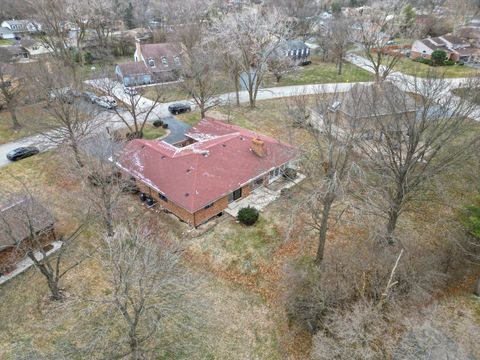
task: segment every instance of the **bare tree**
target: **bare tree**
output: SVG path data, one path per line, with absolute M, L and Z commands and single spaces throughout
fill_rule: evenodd
M 467 100 L 458 98 L 449 92 L 446 80 L 432 75 L 427 78 L 417 78 L 412 83 L 405 79 L 402 87 L 417 94 L 413 97 L 388 83 L 372 86 L 363 98 L 364 104 L 371 112 L 371 118 L 375 125 L 377 135 L 374 140 L 363 141 L 361 145 L 363 154 L 368 158 L 368 165 L 375 175 L 372 189 L 369 193 L 369 203 L 387 219 L 386 238 L 389 243 L 394 243 L 394 234 L 398 220 L 408 204 L 414 201 L 425 199 L 426 190 L 436 176 L 454 168 L 471 152 L 478 140 L 470 130 L 468 118 L 471 114 L 475 106 Z M 471 80 L 469 87 L 473 89 L 477 87 L 476 80 Z
M 180 263 L 179 253 L 175 250 L 161 234 L 166 232 L 149 232 L 145 224 L 131 224 L 115 228 L 115 237 L 104 237 L 101 262 L 108 275 L 107 281 L 111 292 L 99 301 L 108 306 L 111 320 L 119 319 L 121 339 L 115 349 L 116 357 L 129 357 L 136 360 L 145 358 L 151 349 L 152 342 L 162 336 L 162 328 L 172 321 L 172 317 L 177 311 L 181 311 L 179 305 L 191 286 L 191 282 Z
M 286 37 L 288 30 L 286 19 L 277 11 L 273 9 L 265 14 L 252 11 L 229 13 L 221 20 L 213 24 L 213 30 L 218 42 L 222 43 L 237 63 L 240 69 L 240 79 L 247 91 L 249 96 L 249 104 L 251 108 L 255 108 L 257 95 L 265 75 L 268 70 L 268 61 L 279 47 L 281 43 Z
M 131 91 L 125 91 L 123 87 L 118 83 L 107 78 L 103 79 L 95 80 L 96 86 L 104 92 L 107 96 L 116 99 L 117 103 L 122 103 L 123 107 L 115 107 L 113 110 L 118 118 L 128 129 L 130 133 L 128 137 L 139 138 L 143 137 L 143 130 L 147 122 L 163 99 L 162 89 L 158 86 L 150 89 L 150 93 L 154 97 L 149 99 L 142 96 L 147 90 L 144 88 L 138 88 L 135 92 Z
M 49 144 L 64 145 L 68 146 L 72 151 L 78 166 L 83 167 L 84 164 L 81 158 L 80 149 L 80 143 L 95 132 L 101 124 L 101 120 L 106 121 L 98 116 L 100 111 L 97 107 L 91 106 L 82 100 L 79 95 L 82 87 L 82 83 L 78 81 L 78 76 L 75 76 L 70 67 L 64 67 L 58 64 L 54 69 L 41 63 L 40 62 L 32 75 L 37 90 L 42 93 L 44 98 L 47 99 L 46 111 L 50 116 L 41 118 L 40 128 L 42 136 Z
M 356 116 L 355 112 L 358 107 L 355 102 L 360 101 L 360 96 L 352 96 L 350 105 L 353 112 L 348 120 L 344 118 L 338 108 L 343 99 L 344 95 L 336 91 L 329 100 L 320 93 L 316 96 L 315 108 L 312 112 L 308 121 L 303 123 L 314 144 L 313 149 L 305 154 L 302 169 L 306 172 L 309 183 L 305 189 L 309 194 L 308 199 L 301 205 L 307 209 L 310 219 L 309 224 L 318 234 L 318 244 L 315 264 L 320 265 L 323 259 L 326 239 L 334 204 L 342 202 L 355 174 L 355 178 L 359 178 L 359 169 L 354 159 L 353 154 L 356 144 L 363 135 L 363 126 L 360 119 Z M 300 118 L 294 118 L 297 122 L 304 117 L 305 112 L 302 100 L 297 102 L 298 114 Z M 336 212 L 337 222 L 344 210 Z
M 19 130 L 22 126 L 17 117 L 17 108 L 20 96 L 23 89 L 23 85 L 25 80 L 23 76 L 19 72 L 18 68 L 8 63 L 6 59 L 0 58 L 0 99 L 5 105 L 10 114 L 13 130 Z
M 363 54 L 368 61 L 369 65 L 374 72 L 376 81 L 384 81 L 392 71 L 402 55 L 398 52 L 394 52 L 388 49 L 387 43 L 390 39 L 390 37 L 398 32 L 396 18 L 401 9 L 401 2 L 394 2 L 385 9 L 379 9 L 366 18 L 359 18 L 360 29 L 356 34 L 356 40 L 362 50 Z
M 122 205 L 122 193 L 129 190 L 133 191 L 137 188 L 129 180 L 121 177 L 115 164 L 118 153 L 122 147 L 122 143 L 114 140 L 105 134 L 99 134 L 85 140 L 81 143 L 82 159 L 85 164 L 85 167 L 73 169 L 80 177 L 81 182 L 84 188 L 83 195 L 83 199 L 90 210 L 91 214 L 97 218 L 103 224 L 108 236 L 113 236 L 115 223 L 121 216 L 123 208 Z
M 184 60 L 181 72 L 183 80 L 179 83 L 179 87 L 188 93 L 193 99 L 200 111 L 200 115 L 203 120 L 207 111 L 212 108 L 221 104 L 218 96 L 220 92 L 220 85 L 217 77 L 215 60 L 211 56 L 211 52 L 209 48 L 194 47 Z
M 291 19 L 290 27 L 291 27 L 294 37 L 302 37 L 305 41 L 311 33 L 313 23 L 316 19 L 321 9 L 315 0 L 282 0 L 278 1 L 271 1 L 267 4 L 282 12 L 283 14 Z
M 338 75 L 342 75 L 342 68 L 344 56 L 345 56 L 351 39 L 350 34 L 350 23 L 347 19 L 340 17 L 332 20 L 332 24 L 330 33 L 331 35 L 330 40 L 331 52 L 335 60 L 338 71 Z
M 70 235 L 60 237 L 61 246 L 55 255 L 47 256 L 46 239 L 53 241 L 57 240 L 57 236 L 53 228 L 54 224 L 54 219 L 52 213 L 47 208 L 31 195 L 26 185 L 22 183 L 23 191 L 15 196 L 10 194 L 9 198 L 13 200 L 15 213 L 11 214 L 8 210 L 0 212 L 0 228 L 5 237 L 9 239 L 11 244 L 15 247 L 18 252 L 25 254 L 44 277 L 47 283 L 53 300 L 58 301 L 63 300 L 63 292 L 60 286 L 61 279 L 70 271 L 78 266 L 87 257 L 81 257 L 66 265 L 63 257 L 70 247 L 80 235 L 85 227 L 83 221 Z

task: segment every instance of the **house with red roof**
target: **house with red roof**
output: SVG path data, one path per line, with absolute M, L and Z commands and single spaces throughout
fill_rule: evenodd
M 208 118 L 202 120 L 186 134 L 187 139 L 176 146 L 162 141 L 135 139 L 127 144 L 116 163 L 122 173 L 133 181 L 144 195 L 192 226 L 197 226 L 221 214 L 231 203 L 248 196 L 252 191 L 261 186 L 266 186 L 279 178 L 285 169 L 289 167 L 298 155 L 298 150 L 288 144 L 258 133 L 221 121 Z
M 115 69 L 115 73 L 118 81 L 122 82 L 123 86 L 134 86 L 175 81 L 179 78 L 179 74 L 182 64 L 182 45 L 171 43 L 143 44 L 137 41 L 134 56 L 134 61 L 118 64 Z

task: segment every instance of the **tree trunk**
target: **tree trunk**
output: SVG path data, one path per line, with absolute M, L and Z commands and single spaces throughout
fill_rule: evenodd
M 475 284 L 474 293 L 476 296 L 480 297 L 480 277 L 479 277 L 476 282 Z
M 237 106 L 240 106 L 240 102 L 239 91 L 240 91 L 239 86 L 239 77 L 237 74 L 235 77 L 235 86 L 236 98 L 236 102 Z
M 130 339 L 129 343 L 131 354 L 131 359 L 134 360 L 140 360 L 141 358 L 141 354 L 138 342 L 138 337 L 137 339 L 136 333 L 134 329 L 131 329 L 129 335 Z
M 74 153 L 74 156 L 76 161 L 80 168 L 83 168 L 84 166 L 83 161 L 81 159 L 80 152 L 77 144 L 73 143 L 72 146 L 71 146 Z
M 22 128 L 22 126 L 18 120 L 17 116 L 16 115 L 16 110 L 14 106 L 15 105 L 9 104 L 7 106 L 10 113 L 11 118 L 12 122 L 12 126 L 14 130 L 18 130 Z
M 60 289 L 58 285 L 58 279 L 56 279 L 54 275 L 45 265 L 41 263 L 37 260 L 33 251 L 29 251 L 27 255 L 32 260 L 35 265 L 45 277 L 51 294 L 51 299 L 55 301 L 59 301 L 63 300 L 63 296 Z
M 201 119 L 204 119 L 206 115 L 206 111 L 204 106 L 202 105 L 203 106 L 199 106 L 201 115 Z
M 333 201 L 333 197 L 328 194 L 324 203 L 323 208 L 322 215 L 322 219 L 319 232 L 319 240 L 316 257 L 315 262 L 316 265 L 320 265 L 323 260 L 324 256 L 324 250 L 326 241 L 326 237 L 328 228 L 328 223 L 329 215 Z
M 389 209 L 388 214 L 387 233 L 386 237 L 387 243 L 392 246 L 395 242 L 394 237 L 394 231 L 395 231 L 400 212 L 400 207 L 395 204 Z
M 341 75 L 342 74 L 342 70 L 343 62 L 341 57 L 340 57 L 338 65 L 338 75 Z

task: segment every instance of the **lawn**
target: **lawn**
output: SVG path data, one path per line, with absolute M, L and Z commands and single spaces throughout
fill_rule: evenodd
M 21 130 L 15 131 L 12 128 L 12 123 L 9 111 L 0 111 L 0 144 L 9 142 L 28 136 L 36 134 L 44 129 L 41 128 L 40 124 L 45 124 L 45 120 L 52 117 L 46 112 L 41 103 L 23 106 L 17 108 L 17 116 L 18 120 L 22 126 Z
M 0 319 L 0 359 L 35 358 L 58 358 L 65 356 L 70 359 L 93 358 L 83 352 L 93 339 L 95 333 L 102 330 L 102 326 L 117 326 L 108 320 L 99 318 L 103 312 L 101 304 L 91 302 L 109 291 L 105 283 L 105 275 L 98 257 L 94 255 L 65 277 L 62 284 L 68 296 L 64 303 L 56 304 L 50 303 L 44 278 L 32 268 L 0 287 Z M 202 300 L 206 307 L 200 315 L 184 311 L 181 319 L 173 319 L 168 323 L 177 325 L 164 327 L 157 339 L 161 347 L 158 354 L 168 354 L 161 358 L 176 359 L 215 359 L 246 358 L 283 359 L 278 344 L 280 326 L 278 313 L 268 305 L 262 297 L 246 288 L 237 286 L 229 280 L 211 273 L 194 262 L 185 261 L 183 265 L 191 269 L 194 285 L 189 297 Z M 65 168 L 67 162 L 62 154 L 54 152 L 45 153 L 23 160 L 0 169 L 0 185 L 4 191 L 20 189 L 21 185 L 12 179 L 12 175 L 22 179 L 28 186 L 30 191 L 41 199 L 49 201 L 58 223 L 59 234 L 71 231 L 84 215 L 85 209 L 82 198 L 82 188 Z M 187 226 L 170 215 L 149 211 L 138 201 L 137 196 L 125 194 L 123 199 L 127 204 L 125 218 L 139 217 L 162 223 L 172 240 L 181 242 L 183 247 L 188 246 Z M 65 255 L 67 263 L 98 246 L 100 234 L 96 226 L 89 226 L 85 232 Z M 173 344 L 175 350 L 168 351 Z
M 338 70 L 334 63 L 321 62 L 319 58 L 315 57 L 311 57 L 312 64 L 302 67 L 295 68 L 293 71 L 286 73 L 278 84 L 272 77 L 268 77 L 265 82 L 265 87 L 274 86 L 301 85 L 323 83 L 359 82 L 373 81 L 373 75 L 367 71 L 349 63 L 343 63 L 342 74 L 338 76 Z
M 151 124 L 146 124 L 143 130 L 143 138 L 148 140 L 152 140 L 157 139 L 162 137 L 167 133 L 166 129 L 165 129 L 161 127 L 155 127 Z
M 6 39 L 0 39 L 0 46 L 6 46 L 14 44 L 14 41 Z
M 467 77 L 474 76 L 480 74 L 480 70 L 463 65 L 464 66 L 458 65 L 435 67 L 430 66 L 426 64 L 415 62 L 408 58 L 401 58 L 395 66 L 394 70 L 401 72 L 408 75 L 414 75 L 422 77 L 426 77 L 429 73 L 429 72 L 436 71 L 446 77 Z

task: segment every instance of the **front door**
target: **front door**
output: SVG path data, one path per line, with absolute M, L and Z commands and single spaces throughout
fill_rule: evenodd
M 230 203 L 237 200 L 237 199 L 241 198 L 242 194 L 242 188 L 240 188 L 236 190 L 229 195 L 229 203 Z

